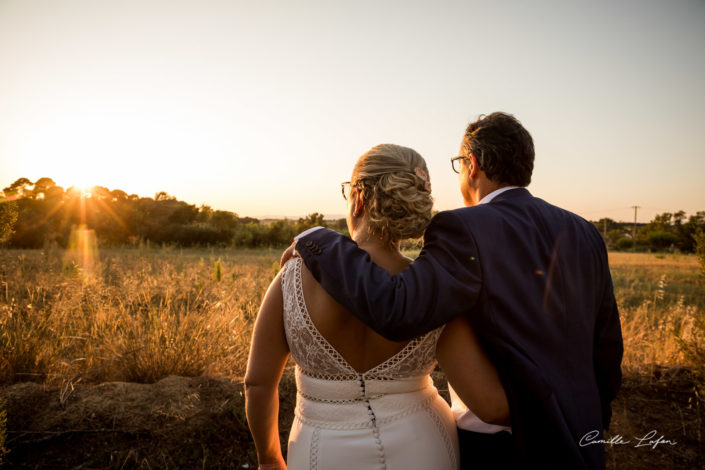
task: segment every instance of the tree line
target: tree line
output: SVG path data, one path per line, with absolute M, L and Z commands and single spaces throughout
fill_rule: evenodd
M 657 215 L 648 223 L 635 224 L 628 222 L 617 222 L 609 218 L 605 218 L 593 223 L 601 232 L 608 248 L 613 250 L 624 251 L 632 250 L 639 251 L 664 251 L 688 253 L 696 252 L 696 235 L 705 231 L 705 211 L 699 211 L 695 214 L 687 217 L 684 210 L 672 213 L 668 212 Z
M 315 212 L 297 220 L 264 221 L 249 217 L 240 217 L 234 212 L 215 210 L 206 205 L 198 207 L 179 200 L 165 192 L 158 192 L 152 199 L 95 185 L 88 192 L 75 187 L 64 189 L 50 178 L 44 177 L 34 182 L 21 177 L 0 193 L 0 243 L 11 248 L 40 248 L 53 245 L 67 247 L 70 243 L 72 232 L 79 228 L 87 228 L 93 230 L 100 246 L 127 246 L 145 243 L 191 246 L 279 247 L 289 245 L 296 234 L 313 226 L 322 225 L 347 234 L 345 219 L 325 221 L 322 214 Z M 609 249 L 619 250 L 695 252 L 695 234 L 705 230 L 705 210 L 687 217 L 684 211 L 657 215 L 649 224 L 634 224 L 606 218 L 593 222 L 602 234 Z
M 322 214 L 314 213 L 297 220 L 262 221 L 252 217 L 240 217 L 234 212 L 215 210 L 206 205 L 196 206 L 179 200 L 165 192 L 158 192 L 153 198 L 130 195 L 119 189 L 111 190 L 97 185 L 86 191 L 75 187 L 65 189 L 56 185 L 52 179 L 44 177 L 32 182 L 26 178 L 20 178 L 3 190 L 0 199 L 0 243 L 13 248 L 40 248 L 48 246 L 69 247 L 72 231 L 83 228 L 93 230 L 99 246 L 128 246 L 143 243 L 180 245 L 185 247 L 194 246 L 280 247 L 289 245 L 297 233 L 320 224 L 347 234 L 345 220 L 324 221 Z

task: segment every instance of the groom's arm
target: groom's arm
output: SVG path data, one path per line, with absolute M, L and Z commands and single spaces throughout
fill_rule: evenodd
M 424 246 L 419 256 L 409 268 L 394 276 L 373 263 L 366 252 L 358 248 L 356 243 L 348 238 L 329 230 L 321 229 L 300 237 L 296 246 L 306 265 L 328 293 L 370 327 L 387 338 L 398 341 L 411 339 L 438 327 L 458 315 L 469 312 L 477 301 L 481 285 L 480 259 L 473 238 L 460 218 L 452 212 L 441 212 L 434 217 L 424 236 Z

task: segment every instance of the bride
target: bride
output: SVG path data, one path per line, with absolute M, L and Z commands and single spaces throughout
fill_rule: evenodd
M 480 346 L 472 329 L 464 318 L 458 318 L 447 325 L 409 342 L 392 342 L 373 332 L 335 301 L 316 281 L 298 257 L 288 262 L 272 282 L 264 298 L 255 324 L 245 380 L 247 420 L 255 443 L 260 469 L 336 469 L 457 469 L 459 464 L 457 432 L 452 412 L 433 384 L 430 374 L 438 361 L 458 397 L 484 422 L 506 425 L 509 413 L 506 397 L 496 371 Z M 375 263 L 394 274 L 404 270 L 412 261 L 400 252 L 400 240 L 421 237 L 431 218 L 432 202 L 427 167 L 422 157 L 412 149 L 385 143 L 372 148 L 357 161 L 350 181 L 342 184 L 343 197 L 346 201 L 346 218 L 350 235 Z M 294 420 L 289 436 L 287 462 L 282 455 L 278 427 L 278 384 L 290 353 L 296 363 L 297 400 Z

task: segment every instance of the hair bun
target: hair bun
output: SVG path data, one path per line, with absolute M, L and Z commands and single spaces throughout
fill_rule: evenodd
M 383 144 L 372 148 L 357 161 L 353 174 L 353 180 L 362 184 L 364 205 L 369 218 L 370 231 L 391 243 L 410 238 L 418 238 L 422 236 L 431 219 L 433 202 L 430 192 L 431 186 L 425 161 L 417 152 L 412 149 L 392 144 Z

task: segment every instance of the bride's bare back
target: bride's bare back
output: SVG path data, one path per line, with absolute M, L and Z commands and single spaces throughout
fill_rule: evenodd
M 389 341 L 366 326 L 325 291 L 306 267 L 302 265 L 304 299 L 310 317 L 314 324 L 321 334 L 356 371 L 363 372 L 371 369 L 402 350 L 408 342 L 399 342 Z M 410 259 L 400 256 L 397 260 L 390 257 L 379 257 L 374 260 L 378 265 L 388 270 L 393 275 L 403 270 L 411 263 Z

